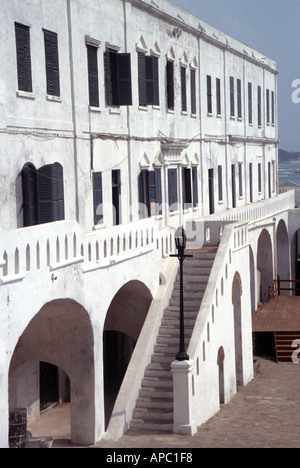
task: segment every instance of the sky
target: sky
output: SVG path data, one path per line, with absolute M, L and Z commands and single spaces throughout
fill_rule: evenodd
M 276 61 L 279 73 L 278 78 L 278 111 L 280 148 L 289 151 L 300 151 L 300 0 L 171 0 L 172 3 L 193 14 L 204 21 Z

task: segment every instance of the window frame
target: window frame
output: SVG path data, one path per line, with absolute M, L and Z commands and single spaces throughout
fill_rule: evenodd
M 30 27 L 17 22 L 15 22 L 15 33 L 16 49 L 17 71 L 18 90 L 22 92 L 33 93 L 32 74 L 31 56 L 30 33 Z
M 105 86 L 105 97 L 106 105 L 111 107 L 132 106 L 132 85 L 131 62 L 131 53 L 119 53 L 117 50 L 107 47 L 104 53 L 104 64 Z
M 48 96 L 60 97 L 60 83 L 59 62 L 58 39 L 57 33 L 50 31 L 46 29 L 43 29 L 44 37 L 45 62 L 46 74 L 46 90 Z

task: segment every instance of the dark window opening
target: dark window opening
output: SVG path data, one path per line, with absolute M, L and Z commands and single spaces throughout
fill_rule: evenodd
M 94 46 L 88 45 L 87 46 L 88 72 L 89 99 L 89 105 L 93 107 L 99 107 L 99 90 L 98 67 L 98 48 Z
M 112 191 L 113 213 L 113 224 L 118 226 L 121 222 L 121 174 L 120 170 L 113 170 L 112 173 Z
M 235 102 L 234 85 L 234 78 L 232 77 L 230 77 L 230 116 L 233 117 L 235 116 Z
M 156 169 L 153 171 L 143 170 L 139 175 L 138 183 L 139 187 L 139 210 L 140 218 L 150 217 L 154 215 L 158 215 L 162 214 L 162 202 L 161 179 L 161 169 Z
M 171 212 L 174 211 L 178 210 L 178 201 L 177 180 L 177 169 L 169 169 L 168 172 L 168 196 L 169 208 Z
M 174 94 L 174 64 L 172 61 L 168 61 L 167 64 L 166 68 L 167 88 L 167 105 L 169 110 L 174 110 L 175 101 Z
M 216 80 L 216 99 L 217 115 L 221 115 L 221 81 L 218 77 Z
M 18 90 L 28 92 L 32 92 L 32 80 L 31 63 L 30 40 L 30 28 L 19 23 L 15 23 L 16 46 L 17 60 L 18 89 Z
M 55 96 L 60 97 L 60 88 L 59 67 L 58 44 L 57 34 L 53 32 L 43 29 L 44 35 L 45 54 L 46 70 L 47 95 Z
M 223 201 L 223 178 L 222 171 L 223 173 L 222 167 L 220 164 L 218 167 L 218 195 L 219 201 Z
M 191 72 L 191 112 L 194 116 L 197 112 L 196 95 L 196 71 L 192 69 Z
M 119 53 L 108 48 L 104 55 L 105 83 L 106 104 L 110 106 L 128 106 L 132 105 L 131 69 L 130 54 L 126 53 Z
M 183 209 L 188 208 L 192 206 L 192 198 L 191 177 L 191 170 L 187 168 L 182 168 L 182 197 Z
M 239 79 L 237 79 L 237 100 L 238 114 L 238 118 L 241 119 L 242 117 L 242 91 L 241 80 Z
M 248 114 L 249 124 L 251 124 L 253 123 L 252 114 L 252 83 L 248 82 Z
M 211 76 L 207 75 L 207 110 L 208 114 L 212 114 L 212 85 Z
M 62 220 L 64 219 L 64 193 L 63 170 L 62 166 L 58 163 L 48 165 L 44 166 L 38 170 L 31 164 L 26 164 L 22 171 L 23 210 L 24 223 L 24 227 Z
M 192 170 L 192 179 L 193 197 L 193 206 L 195 209 L 198 205 L 199 200 L 198 199 L 198 174 L 197 167 L 193 167 Z
M 102 183 L 102 173 L 100 172 L 97 172 L 93 173 L 93 197 L 94 219 L 94 225 L 102 224 L 103 220 L 103 204 Z
M 262 100 L 261 90 L 261 86 L 258 86 L 257 91 L 258 99 L 257 103 L 258 109 L 258 126 L 261 126 L 262 124 L 262 112 L 261 107 L 262 109 L 262 105 L 261 98 Z
M 187 103 L 186 84 L 186 68 L 182 66 L 181 67 L 181 98 L 182 112 L 186 112 L 187 110 Z

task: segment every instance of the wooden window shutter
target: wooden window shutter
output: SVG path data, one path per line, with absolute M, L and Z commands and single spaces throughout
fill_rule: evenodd
M 250 82 L 248 82 L 248 114 L 249 124 L 251 124 L 253 123 L 252 114 L 252 83 Z
M 63 170 L 62 166 L 58 163 L 54 163 L 52 166 L 52 181 L 53 187 L 52 191 L 53 203 L 53 221 L 64 220 L 64 189 L 63 174 Z
M 167 75 L 167 101 L 168 109 L 170 110 L 174 110 L 174 63 L 171 61 L 167 61 L 166 71 Z
M 270 92 L 268 88 L 266 91 L 266 105 L 267 119 L 267 123 L 270 123 Z
M 207 110 L 208 114 L 212 114 L 212 85 L 211 76 L 209 75 L 207 75 Z
M 147 56 L 145 57 L 146 69 L 146 86 L 147 100 L 147 104 L 152 105 L 154 104 L 154 66 L 153 57 L 151 56 Z
M 238 118 L 242 118 L 242 97 L 241 80 L 239 79 L 237 79 L 237 98 L 238 114 Z
M 37 186 L 38 188 L 38 220 L 40 224 L 56 221 L 64 219 L 64 198 L 63 175 L 63 167 L 58 163 L 48 165 L 44 166 L 38 170 Z
M 16 47 L 17 59 L 18 88 L 21 91 L 32 92 L 32 80 L 31 63 L 30 40 L 30 31 L 29 27 L 15 22 Z
M 182 192 L 183 196 L 183 207 L 186 205 L 190 205 L 192 202 L 191 181 L 191 170 L 187 168 L 183 168 L 182 173 L 182 182 L 183 188 Z
M 216 99 L 217 115 L 221 115 L 222 110 L 221 105 L 221 80 L 218 78 L 216 78 Z
M 192 170 L 192 179 L 193 197 L 193 206 L 194 208 L 198 206 L 198 179 L 197 175 L 198 175 L 197 167 L 193 167 Z
M 185 112 L 187 111 L 187 104 L 186 85 L 186 69 L 185 67 L 181 67 L 181 95 L 182 111 Z
M 96 172 L 94 173 L 93 174 L 93 197 L 94 219 L 94 225 L 96 225 L 100 224 L 103 220 L 102 203 L 103 203 L 102 182 L 102 173 L 100 172 Z
M 60 96 L 60 88 L 59 67 L 58 44 L 57 34 L 53 32 L 44 29 L 44 39 L 45 51 L 46 71 L 47 94 L 54 96 Z
M 261 86 L 258 86 L 257 92 L 258 96 L 258 124 L 260 127 L 262 123 L 261 108 L 261 97 L 262 99 L 261 90 Z
M 159 105 L 159 70 L 158 57 L 153 57 L 153 72 L 154 78 L 153 76 L 154 82 L 154 105 L 160 106 Z
M 149 188 L 149 173 L 147 170 L 143 170 L 139 175 L 139 194 L 140 212 L 140 216 L 141 218 L 145 218 L 151 216 L 150 209 Z
M 234 87 L 234 78 L 232 77 L 230 77 L 230 116 L 234 117 L 235 115 L 235 104 Z
M 118 70 L 119 92 L 119 106 L 128 106 L 132 105 L 132 99 L 131 76 L 131 69 L 130 54 L 126 53 L 117 53 L 118 65 Z
M 139 96 L 139 105 L 142 106 L 146 106 L 147 104 L 146 82 L 146 65 L 145 54 L 142 53 L 138 53 L 138 76 Z
M 98 48 L 90 45 L 87 45 L 88 69 L 88 74 L 89 96 L 89 105 L 95 107 L 99 107 L 99 91 L 98 68 Z
M 191 70 L 191 112 L 194 116 L 197 112 L 196 99 L 196 72 L 195 70 Z
M 111 67 L 111 54 L 109 50 L 107 50 L 104 54 L 104 63 L 105 83 L 105 94 L 106 104 L 108 105 L 113 105 L 112 90 Z
M 36 225 L 38 221 L 37 212 L 37 172 L 35 167 L 31 164 L 26 164 L 22 171 L 22 182 L 23 204 L 23 211 L 24 227 Z

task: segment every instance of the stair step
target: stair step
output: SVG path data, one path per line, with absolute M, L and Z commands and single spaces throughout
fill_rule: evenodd
M 172 400 L 173 402 L 173 389 L 164 390 L 162 389 L 155 389 L 151 387 L 142 387 L 139 392 L 139 397 L 151 399 L 161 399 Z
M 173 413 L 172 409 L 153 408 L 149 409 L 145 407 L 134 408 L 133 415 L 134 419 L 150 420 L 152 421 L 154 420 L 163 422 L 167 421 L 172 422 L 173 420 Z
M 163 423 L 160 421 L 151 421 L 151 422 L 144 420 L 140 419 L 133 419 L 130 424 L 130 428 L 144 430 L 150 430 L 168 432 L 172 432 L 173 430 L 173 423 Z
M 138 408 L 157 408 L 157 409 L 161 408 L 166 409 L 173 410 L 173 399 L 161 398 L 152 398 L 140 397 L 137 399 L 136 406 Z
M 144 377 L 142 381 L 142 387 L 164 388 L 169 388 L 173 389 L 173 383 L 172 376 L 169 378 L 149 377 Z

